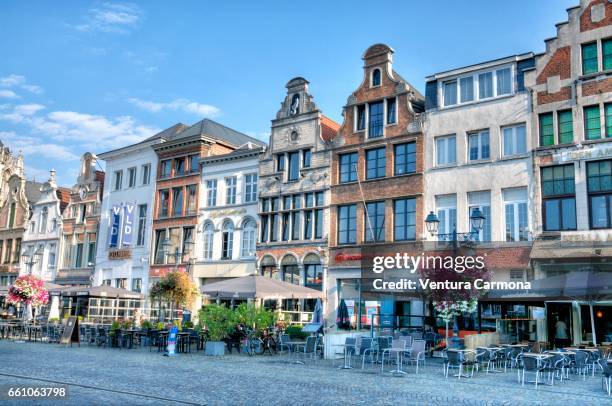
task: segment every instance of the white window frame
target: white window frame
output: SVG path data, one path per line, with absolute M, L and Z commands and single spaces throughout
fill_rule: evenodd
M 504 191 L 502 191 L 503 209 L 503 241 L 506 241 L 506 231 L 507 227 L 506 216 L 506 205 L 513 205 L 514 229 L 513 234 L 516 242 L 520 241 L 520 230 L 519 223 L 520 225 L 519 204 L 526 204 L 526 213 L 527 217 L 526 222 L 526 227 L 527 241 L 531 240 L 530 235 L 529 208 L 528 195 L 527 198 L 517 198 L 505 200 Z M 527 188 L 517 188 L 520 189 L 525 189 L 525 193 L 527 194 Z
M 113 190 L 118 191 L 116 190 L 121 190 L 123 185 L 123 170 L 116 170 L 115 172 L 114 170 L 113 183 Z
M 453 77 L 444 78 L 439 80 L 439 100 L 442 100 L 438 107 L 442 109 L 451 108 L 462 105 L 466 105 L 495 99 L 501 97 L 513 96 L 517 92 L 516 85 L 516 71 L 514 63 L 510 63 L 489 68 L 467 74 L 460 75 Z M 506 93 L 501 95 L 497 94 L 497 72 L 509 68 L 510 70 L 510 82 L 511 86 L 510 93 Z M 480 98 L 479 75 L 487 73 L 492 73 L 492 97 Z M 472 77 L 473 94 L 473 98 L 471 101 L 461 102 L 461 80 L 467 77 Z M 457 89 L 456 94 L 456 104 L 446 105 L 445 96 L 444 85 L 451 82 L 456 82 Z
M 230 176 L 225 178 L 225 205 L 232 205 L 237 204 L 237 176 Z
M 467 162 L 471 163 L 491 160 L 491 140 L 489 128 L 477 131 L 469 132 L 467 134 Z M 471 159 L 471 151 L 470 138 L 477 137 L 477 159 Z M 488 139 L 489 153 L 489 157 L 483 157 L 483 143 L 482 141 L 485 134 Z
M 142 174 L 141 185 L 146 185 L 150 184 L 151 169 L 151 165 L 150 163 L 148 164 L 144 164 L 141 166 Z
M 435 150 L 435 161 L 436 167 L 443 167 L 456 165 L 457 161 L 457 151 L 456 153 L 457 145 L 457 139 L 456 134 L 448 134 L 450 135 L 441 136 L 434 138 Z M 454 162 L 449 162 L 449 150 L 448 146 L 449 142 L 447 141 L 452 138 L 456 139 L 455 140 L 455 151 L 454 158 L 455 156 Z M 444 164 L 438 161 L 438 154 L 439 146 L 438 142 L 444 140 L 445 157 L 446 157 Z
M 127 169 L 128 177 L 128 188 L 132 188 L 136 187 L 137 181 L 137 168 L 135 167 L 131 167 Z
M 256 173 L 244 174 L 245 183 L 244 200 L 245 203 L 251 203 L 257 201 L 257 187 L 258 177 Z M 247 188 L 248 186 L 252 187 L 250 193 L 247 193 Z M 248 181 L 250 176 L 250 182 Z
M 210 179 L 206 180 L 206 207 L 215 207 L 217 204 L 217 197 L 218 183 L 217 179 Z
M 527 127 L 525 123 L 520 123 L 501 127 L 501 157 L 507 157 L 520 156 L 526 154 L 527 150 Z M 511 130 L 512 146 L 512 154 L 506 154 L 505 149 L 505 130 Z M 524 128 L 524 142 L 525 150 L 517 153 L 518 147 L 518 134 L 517 130 L 520 126 Z
M 452 224 L 451 226 L 450 221 L 450 210 L 455 210 L 455 225 L 454 229 L 456 232 L 457 224 L 457 198 L 456 194 L 454 195 L 443 195 L 435 196 L 436 212 L 439 219 L 441 217 L 439 212 L 444 212 L 444 224 L 440 223 L 439 232 L 442 234 L 449 234 L 453 232 Z M 455 203 L 454 205 L 444 204 L 439 204 L 439 200 L 446 197 L 453 197 Z
M 370 88 L 382 87 L 382 69 L 377 67 L 370 70 Z M 373 84 L 373 79 L 375 70 L 380 72 L 380 84 L 376 85 Z

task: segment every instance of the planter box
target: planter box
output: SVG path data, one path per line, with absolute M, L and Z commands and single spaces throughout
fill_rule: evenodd
M 225 353 L 225 342 L 220 342 L 208 341 L 205 345 L 205 355 L 216 356 L 223 356 Z

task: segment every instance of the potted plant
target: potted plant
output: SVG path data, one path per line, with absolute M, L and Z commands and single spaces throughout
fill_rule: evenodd
M 205 350 L 205 355 L 222 356 L 225 352 L 225 342 L 221 340 L 226 338 L 233 329 L 235 324 L 233 319 L 231 310 L 222 305 L 210 304 L 199 311 L 199 322 L 202 326 L 207 331 L 209 339 L 206 343 Z
M 47 304 L 49 300 L 49 295 L 44 286 L 44 282 L 39 278 L 32 275 L 25 275 L 17 278 L 15 282 L 8 288 L 8 303 L 17 305 L 20 304 L 26 306 L 23 315 L 24 322 L 30 322 L 33 318 L 32 312 L 33 308 Z

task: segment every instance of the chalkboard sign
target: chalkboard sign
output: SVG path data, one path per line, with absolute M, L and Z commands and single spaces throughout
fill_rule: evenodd
M 75 342 L 80 346 L 80 336 L 78 322 L 78 316 L 70 316 L 67 321 L 64 331 L 60 340 L 60 344 L 70 344 L 72 347 L 72 343 Z

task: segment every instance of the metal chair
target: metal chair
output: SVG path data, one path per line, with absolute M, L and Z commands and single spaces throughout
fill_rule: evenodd
M 545 370 L 545 367 L 542 362 L 540 358 L 536 357 L 522 357 L 523 366 L 522 371 L 521 386 L 524 386 L 525 380 L 525 376 L 527 373 L 531 373 L 535 374 L 535 384 L 536 390 L 540 381 L 539 379 L 541 375 Z
M 390 372 L 406 374 L 402 369 L 403 356 L 406 350 L 406 341 L 401 339 L 397 339 L 392 341 L 391 347 L 383 350 L 381 354 L 381 372 L 384 372 L 384 366 L 385 354 L 388 354 L 389 358 L 388 359 L 391 363 L 391 356 L 394 355 L 396 356 L 397 369 Z
M 422 362 L 425 366 L 426 360 L 425 355 L 427 350 L 426 349 L 426 340 L 414 340 L 411 347 L 409 351 L 409 360 L 411 364 L 416 362 L 416 374 L 418 374 L 419 367 L 419 363 Z
M 307 358 L 311 358 L 316 364 L 317 356 L 316 350 L 317 352 L 318 337 L 314 336 L 310 336 L 306 338 L 306 343 L 301 345 L 297 345 L 295 351 L 298 358 L 301 356 L 303 357 L 303 362 L 305 363 Z

